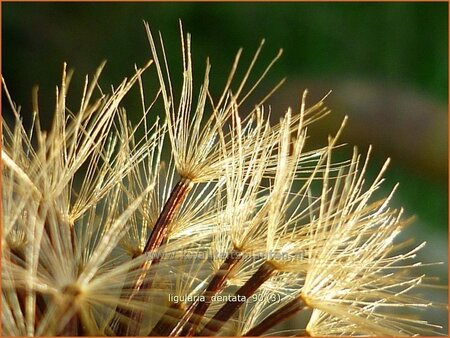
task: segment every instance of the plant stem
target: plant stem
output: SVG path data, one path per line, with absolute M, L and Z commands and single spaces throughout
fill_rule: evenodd
M 193 312 L 198 302 L 198 300 L 197 300 L 189 304 L 185 310 L 179 318 L 178 322 L 176 323 L 171 331 L 168 335 L 169 337 L 173 337 L 182 336 L 181 332 L 186 322 L 190 319 Z
M 235 294 L 238 298 L 235 300 L 228 300 L 215 315 L 205 326 L 201 331 L 199 335 L 202 336 L 212 336 L 219 332 L 224 323 L 228 321 L 231 317 L 249 297 L 251 297 L 262 284 L 271 277 L 276 270 L 276 267 L 270 262 L 266 260 L 260 267 L 251 277 Z
M 205 313 L 210 306 L 212 297 L 221 291 L 227 279 L 229 274 L 237 264 L 243 257 L 241 252 L 234 249 L 227 256 L 225 260 L 222 264 L 219 269 L 209 283 L 207 288 L 204 292 L 205 299 L 204 301 L 200 300 L 196 305 L 192 315 L 189 321 L 183 329 L 181 336 L 193 336 L 199 324 Z
M 186 178 L 181 178 L 179 182 L 175 185 L 158 218 L 147 241 L 143 251 L 143 254 L 156 251 L 166 240 L 169 230 L 169 226 L 185 198 L 192 187 L 192 181 Z M 133 311 L 122 309 L 117 309 L 119 313 L 132 319 L 131 326 L 122 321 L 118 322 L 117 335 L 137 335 L 138 326 L 136 324 L 142 319 L 142 313 L 139 311 Z M 147 283 L 144 283 L 145 279 L 151 268 L 153 261 L 157 262 L 161 259 L 151 259 L 144 262 L 140 267 L 141 272 L 133 285 L 131 294 L 128 298 L 129 302 L 135 298 L 142 287 L 151 287 L 151 282 Z
M 257 325 L 244 334 L 244 336 L 260 336 L 268 330 L 278 324 L 286 320 L 295 314 L 304 309 L 306 305 L 301 297 L 297 297 L 267 317 Z
M 170 307 L 166 311 L 152 330 L 148 336 L 157 336 L 164 337 L 169 336 L 183 314 L 184 308 L 184 304 L 180 302 L 181 303 L 171 303 Z
M 182 178 L 175 186 L 172 191 L 157 221 L 154 226 L 151 234 L 144 248 L 143 252 L 145 253 L 150 252 L 155 250 L 159 247 L 166 237 L 168 232 L 168 227 L 173 219 L 176 213 L 181 205 L 187 194 L 191 189 L 193 184 L 191 180 L 186 178 Z

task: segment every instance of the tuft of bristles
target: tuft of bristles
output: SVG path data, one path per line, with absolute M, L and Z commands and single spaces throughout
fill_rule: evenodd
M 222 95 L 216 100 L 209 91 L 209 62 L 198 94 L 195 100 L 190 34 L 182 35 L 183 69 L 181 94 L 174 93 L 161 35 L 159 49 L 146 23 L 153 59 L 106 95 L 102 92 L 95 98 L 103 64 L 90 81 L 87 77 L 79 109 L 74 111 L 65 106 L 72 73 L 64 67 L 61 86 L 57 88 L 53 124 L 49 131 L 41 130 L 36 92 L 31 129 L 25 130 L 19 109 L 13 102 L 3 82 L 14 116 L 12 126 L 3 120 L 2 156 L 2 334 L 7 336 L 76 335 L 142 336 L 285 335 L 409 335 L 438 333 L 440 327 L 421 320 L 417 312 L 435 305 L 418 295 L 426 276 L 414 274 L 423 264 L 413 259 L 423 243 L 415 248 L 397 238 L 409 221 L 402 218 L 402 211 L 388 206 L 392 195 L 378 200 L 373 196 L 380 186 L 387 162 L 373 183 L 364 180 L 370 149 L 364 161 L 355 148 L 353 158 L 343 162 L 333 162 L 332 157 L 346 119 L 325 147 L 306 151 L 307 126 L 328 113 L 322 101 L 307 108 L 305 91 L 298 111 L 289 108 L 277 125 L 271 124 L 268 109 L 263 103 L 271 93 L 256 102 L 252 111 L 243 111 L 243 102 L 254 95 L 254 90 L 280 56 L 281 51 L 253 83 L 249 83 L 263 43 L 258 48 L 241 81 L 237 83 L 234 78 L 242 50 L 236 57 Z M 120 102 L 136 83 L 142 98 L 142 118 L 136 127 L 129 123 Z M 154 67 L 161 86 L 149 105 L 146 101 L 142 73 Z M 282 323 L 297 314 L 305 314 L 307 322 L 283 329 Z M 150 126 L 148 120 L 159 100 L 166 113 Z

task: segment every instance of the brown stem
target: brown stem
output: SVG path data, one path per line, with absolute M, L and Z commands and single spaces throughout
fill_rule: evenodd
M 243 257 L 241 251 L 234 250 L 229 253 L 217 272 L 215 274 L 203 294 L 205 297 L 205 301 L 201 300 L 197 303 L 193 312 L 192 316 L 189 321 L 183 329 L 181 336 L 193 336 L 201 320 L 209 307 L 211 303 L 212 297 L 221 291 L 230 273 L 237 264 Z
M 220 330 L 224 323 L 228 321 L 231 317 L 249 297 L 251 297 L 262 284 L 271 277 L 276 270 L 276 267 L 270 262 L 267 260 L 235 294 L 235 299 L 227 301 L 215 315 L 205 326 L 199 334 L 201 336 L 211 336 L 216 334 Z
M 174 187 L 157 221 L 156 222 L 144 248 L 143 253 L 154 252 L 166 241 L 170 225 L 176 213 L 180 207 L 183 201 L 192 187 L 192 182 L 188 179 L 182 178 Z M 155 259 L 151 259 L 145 262 L 141 266 L 142 272 L 135 283 L 131 297 L 138 292 L 143 285 L 145 278 L 151 267 L 153 261 L 160 262 L 160 257 Z
M 160 214 L 144 247 L 143 254 L 151 252 L 155 252 L 162 245 L 166 239 L 169 231 L 169 226 L 185 198 L 192 187 L 192 181 L 186 178 L 182 178 L 174 187 Z M 118 313 L 131 318 L 133 321 L 120 321 L 118 324 L 117 335 L 137 335 L 138 328 L 136 324 L 141 320 L 143 314 L 139 311 L 134 311 L 122 309 L 117 309 Z M 140 267 L 141 272 L 133 285 L 131 294 L 128 298 L 129 302 L 135 298 L 140 290 L 144 287 L 150 287 L 151 283 L 144 284 L 145 279 L 151 268 L 153 261 L 159 262 L 159 259 L 149 259 L 143 263 Z M 131 325 L 127 325 L 126 322 L 134 323 Z
M 139 289 L 133 288 L 132 294 L 129 298 L 129 301 L 137 297 L 137 290 L 146 290 L 151 289 L 153 281 L 156 275 L 157 271 L 154 269 L 150 269 L 151 265 L 153 267 L 160 262 L 162 256 L 158 256 L 149 261 L 144 262 L 139 269 L 143 271 L 147 270 L 147 274 L 142 277 L 147 279 L 143 281 Z M 142 322 L 143 315 L 142 311 L 138 311 L 126 310 L 124 309 L 119 311 L 123 315 L 125 315 L 131 319 L 127 327 L 122 329 L 127 333 L 124 335 L 131 336 L 135 336 L 139 334 L 139 327 L 138 323 Z M 121 325 L 123 326 L 125 324 L 119 324 L 119 330 L 122 330 Z M 162 243 L 163 244 L 167 241 L 164 239 Z M 143 275 L 141 274 L 139 277 Z
M 184 308 L 184 304 L 180 302 L 181 303 L 172 303 L 165 313 L 163 315 L 155 326 L 150 333 L 149 336 L 157 336 L 164 337 L 169 336 L 183 314 Z
M 182 178 L 176 185 L 173 189 L 170 196 L 165 205 L 160 215 L 144 248 L 144 253 L 153 251 L 157 249 L 161 244 L 166 237 L 168 230 L 168 225 L 172 222 L 173 218 L 187 194 L 192 187 L 192 181 L 186 178 Z
M 306 305 L 301 297 L 297 297 L 267 317 L 257 325 L 248 331 L 244 336 L 251 336 L 253 337 L 261 335 L 271 328 L 280 323 L 286 320 L 295 314 L 304 309 Z
M 171 337 L 182 336 L 181 332 L 185 323 L 190 319 L 195 307 L 198 303 L 198 299 L 190 304 L 189 305 L 182 314 L 179 318 L 178 322 L 176 324 L 170 332 L 168 336 Z

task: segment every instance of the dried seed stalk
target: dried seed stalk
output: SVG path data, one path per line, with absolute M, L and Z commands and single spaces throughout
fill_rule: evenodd
M 162 245 L 167 238 L 170 225 L 173 219 L 187 195 L 192 188 L 193 184 L 189 179 L 182 178 L 174 187 L 158 218 L 148 239 L 144 248 L 143 254 L 154 252 Z M 117 335 L 137 335 L 139 330 L 139 324 L 142 319 L 142 312 L 138 311 L 132 311 L 121 308 L 117 310 L 121 314 L 130 318 L 129 324 L 122 321 L 118 322 Z M 136 298 L 140 290 L 144 288 L 151 288 L 152 277 L 146 282 L 145 280 L 151 269 L 152 264 L 160 259 L 149 259 L 143 263 L 140 267 L 141 272 L 135 282 L 128 300 L 129 302 Z
M 275 265 L 268 261 L 267 261 L 260 266 L 260 267 L 251 277 L 235 294 L 239 298 L 235 301 L 228 300 L 222 307 L 206 325 L 201 331 L 199 335 L 202 336 L 208 336 L 213 335 L 219 332 L 225 322 L 227 322 L 231 317 L 242 305 L 245 301 L 247 299 L 253 295 L 261 285 L 271 277 L 276 270 Z
M 212 297 L 218 293 L 223 289 L 225 283 L 228 276 L 233 269 L 239 262 L 243 256 L 241 252 L 234 249 L 227 257 L 218 270 L 210 282 L 208 286 L 204 292 L 205 300 L 197 302 L 190 321 L 185 327 L 182 332 L 181 336 L 192 336 L 194 335 L 199 324 L 205 313 L 210 306 Z

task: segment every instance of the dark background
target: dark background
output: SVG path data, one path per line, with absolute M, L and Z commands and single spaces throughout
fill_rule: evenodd
M 162 31 L 175 87 L 178 83 L 181 58 L 179 25 L 178 20 L 182 20 L 185 31 L 193 34 L 194 76 L 198 83 L 202 80 L 206 56 L 212 63 L 211 80 L 212 93 L 219 93 L 238 49 L 244 47 L 242 69 L 248 63 L 262 38 L 267 41 L 257 68 L 260 72 L 281 47 L 285 54 L 271 72 L 261 91 L 268 90 L 280 79 L 287 76 L 287 82 L 270 100 L 274 114 L 282 114 L 288 106 L 298 107 L 300 95 L 304 88 L 310 88 L 310 103 L 333 90 L 326 103 L 334 112 L 312 127 L 310 144 L 323 144 L 328 134 L 336 131 L 345 113 L 351 118 L 341 140 L 351 145 L 356 144 L 363 153 L 370 143 L 374 148 L 369 176 L 374 177 L 387 156 L 392 159 L 385 186 L 387 191 L 397 182 L 401 182 L 393 205 L 406 207 L 406 215 L 417 215 L 417 220 L 407 234 L 430 243 L 422 254 L 424 261 L 444 261 L 443 265 L 431 268 L 447 284 L 448 192 L 447 176 L 448 154 L 447 144 L 448 126 L 448 3 L 2 3 L 2 73 L 15 102 L 21 105 L 25 122 L 30 120 L 32 86 L 39 84 L 41 117 L 44 126 L 49 126 L 54 105 L 55 87 L 60 81 L 63 61 L 76 70 L 69 96 L 69 107 L 77 108 L 85 74 L 92 74 L 103 59 L 109 61 L 100 82 L 105 89 L 133 73 L 134 64 L 143 65 L 150 57 L 150 51 L 142 20 L 148 21 L 154 33 Z M 132 120 L 138 120 L 139 102 L 133 94 L 124 102 Z M 3 114 L 8 120 L 9 109 L 3 100 Z M 446 295 L 438 292 L 435 296 L 446 303 Z M 155 75 L 152 70 L 149 85 L 155 84 Z

